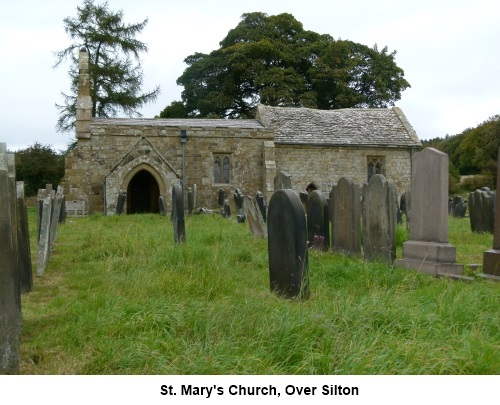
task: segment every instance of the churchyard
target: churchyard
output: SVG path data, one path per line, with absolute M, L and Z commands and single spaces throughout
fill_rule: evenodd
M 196 192 L 189 188 L 186 215 L 180 186 L 172 186 L 172 213 L 104 216 L 100 214 L 62 218 L 60 212 L 64 206 L 63 190 L 41 189 L 35 207 L 26 208 L 17 183 L 17 209 L 8 197 L 1 200 L 5 210 L 18 214 L 18 222 L 4 215 L 4 227 L 18 244 L 3 244 L 5 258 L 11 245 L 16 256 L 2 273 L 5 308 L 3 322 L 8 328 L 2 342 L 4 372 L 27 374 L 497 374 L 500 369 L 500 329 L 498 267 L 499 232 L 473 232 L 472 219 L 451 215 L 445 185 L 448 157 L 437 150 L 426 149 L 415 158 L 411 194 L 405 197 L 406 224 L 396 205 L 396 189 L 383 176 L 375 175 L 362 187 L 342 178 L 328 197 L 317 189 L 302 193 L 276 187 L 266 211 L 261 193 L 252 198 L 235 189 L 236 213 L 231 214 L 229 198 L 220 191 L 218 200 L 219 210 L 193 210 Z M 14 177 L 9 168 L 12 157 L 2 153 L 0 178 L 10 195 L 16 195 Z M 27 254 L 37 266 L 35 278 L 13 269 Z M 487 209 L 498 208 L 491 191 L 477 195 Z M 9 293 L 8 283 L 21 286 L 16 295 Z M 21 248 L 28 232 L 31 249 Z M 500 220 L 491 227 L 498 230 Z
M 151 214 L 106 217 L 97 214 L 81 218 L 69 218 L 59 229 L 57 244 L 44 275 L 35 279 L 32 291 L 22 296 L 22 330 L 20 348 L 20 372 L 24 374 L 497 374 L 500 362 L 499 284 L 489 281 L 464 282 L 441 278 L 348 256 L 309 249 L 309 274 L 310 294 L 307 300 L 283 299 L 270 292 L 267 239 L 253 237 L 247 224 L 215 214 L 188 215 L 185 220 L 186 243 L 175 244 L 170 218 Z M 491 247 L 492 234 L 472 233 L 467 219 L 449 218 L 450 242 L 457 247 L 457 260 L 461 263 L 481 263 L 483 252 Z M 401 257 L 402 244 L 408 237 L 404 225 L 399 225 L 397 232 L 397 256 Z M 29 209 L 31 232 L 36 232 L 35 210 Z

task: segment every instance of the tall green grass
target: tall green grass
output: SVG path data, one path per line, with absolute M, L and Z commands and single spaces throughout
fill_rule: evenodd
M 186 244 L 174 244 L 173 227 L 168 218 L 152 215 L 113 216 L 94 215 L 89 217 L 70 219 L 58 228 L 56 245 L 44 276 L 35 278 L 33 291 L 22 296 L 21 373 L 26 374 L 498 374 L 500 369 L 500 285 L 484 280 L 467 283 L 435 278 L 414 272 L 333 254 L 310 251 L 309 266 L 311 297 L 308 301 L 284 300 L 269 292 L 267 241 L 252 237 L 247 225 L 210 215 L 186 217 Z M 463 252 L 464 256 L 482 257 L 482 252 L 491 247 L 491 234 L 484 239 L 474 239 L 474 252 Z M 460 228 L 459 235 L 450 230 L 450 239 L 460 242 L 462 225 L 450 220 L 450 228 Z M 408 238 L 403 229 L 399 230 L 398 245 Z M 465 246 L 456 246 L 460 256 Z M 468 235 L 465 245 L 476 237 Z

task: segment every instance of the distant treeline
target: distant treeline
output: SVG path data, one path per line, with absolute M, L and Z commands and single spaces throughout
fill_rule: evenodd
M 422 141 L 423 147 L 433 147 L 448 154 L 450 161 L 450 183 L 461 180 L 459 176 L 478 175 L 475 180 L 466 185 L 468 189 L 476 188 L 480 186 L 487 186 L 493 189 L 496 185 L 496 180 L 498 153 L 498 149 L 500 145 L 500 115 L 495 115 L 476 127 L 467 129 L 460 134 L 451 136 L 447 135 L 443 138 L 436 138 Z

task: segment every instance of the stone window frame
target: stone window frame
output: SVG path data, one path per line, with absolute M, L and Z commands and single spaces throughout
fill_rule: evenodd
M 386 165 L 385 160 L 385 156 L 381 155 L 371 155 L 366 157 L 366 165 L 367 181 L 369 181 L 371 177 L 375 174 L 380 174 L 385 176 L 385 171 Z
M 214 184 L 230 184 L 232 176 L 231 163 L 231 153 L 223 152 L 218 153 L 213 153 L 213 160 L 212 158 L 213 166 L 213 178 Z

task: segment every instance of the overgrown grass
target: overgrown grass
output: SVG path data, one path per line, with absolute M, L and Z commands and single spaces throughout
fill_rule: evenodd
M 269 291 L 267 241 L 252 237 L 246 224 L 209 215 L 186 217 L 186 245 L 174 245 L 173 226 L 168 218 L 150 215 L 104 217 L 95 215 L 85 218 L 71 219 L 58 228 L 56 246 L 44 276 L 35 278 L 33 291 L 22 296 L 21 373 L 26 374 L 499 374 L 500 367 L 500 284 L 480 280 L 470 283 L 452 281 L 338 255 L 311 251 L 309 261 L 311 298 L 304 302 L 280 299 Z M 458 255 L 479 264 L 483 251 L 491 248 L 492 235 L 473 235 L 450 217 L 450 241 L 457 245 Z M 406 239 L 404 231 L 399 229 L 398 245 Z M 32 225 L 32 244 L 36 232 Z M 35 223 L 32 211 L 30 223 Z

